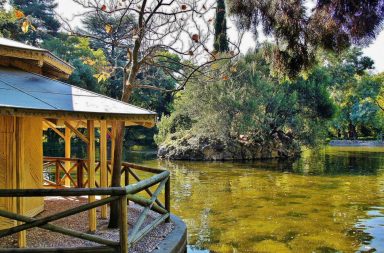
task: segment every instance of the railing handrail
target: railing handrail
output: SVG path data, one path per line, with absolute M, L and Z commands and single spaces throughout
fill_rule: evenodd
M 105 188 L 74 188 L 52 189 L 0 189 L 0 197 L 31 197 L 52 196 L 89 196 L 102 195 L 121 196 L 126 195 L 126 191 L 124 187 L 107 187 Z
M 153 176 L 149 178 L 133 184 L 123 187 L 92 188 L 76 188 L 54 189 L 0 189 L 0 197 L 28 197 L 51 196 L 88 196 L 103 195 L 120 196 L 137 193 L 158 183 L 170 175 L 169 171 L 164 171 L 161 173 Z
M 122 162 L 121 165 L 125 167 L 129 167 L 135 169 L 158 174 L 163 172 L 167 170 L 155 168 L 140 165 L 133 163 L 126 162 Z M 84 161 L 84 162 L 88 160 L 88 159 L 77 158 L 73 158 L 55 157 L 45 156 L 44 158 L 43 156 L 43 161 L 72 161 L 70 162 Z M 111 160 L 106 161 L 110 164 L 111 164 Z M 96 160 L 97 163 L 101 161 L 97 160 Z
M 135 243 L 164 221 L 169 222 L 170 214 L 170 172 L 166 170 L 155 169 L 125 162 L 122 165 L 122 172 L 126 176 L 125 186 L 121 187 L 87 188 L 39 189 L 0 189 L 0 197 L 31 197 L 54 196 L 92 196 L 99 195 L 105 197 L 98 200 L 45 217 L 37 219 L 32 218 L 8 211 L 0 210 L 0 217 L 4 217 L 9 219 L 23 222 L 22 224 L 0 231 L 0 238 L 14 234 L 31 228 L 38 227 L 51 231 L 60 233 L 69 236 L 83 239 L 105 245 L 102 249 L 107 251 L 112 249 L 116 252 L 120 251 L 126 253 L 129 246 Z M 62 218 L 99 207 L 114 201 L 119 201 L 120 237 L 119 243 L 94 235 L 89 235 L 83 232 L 76 231 L 60 227 L 50 223 Z M 144 207 L 141 213 L 132 229 L 132 233 L 128 234 L 127 207 L 128 201 L 132 201 Z M 65 161 L 73 161 L 79 164 L 83 164 L 86 160 L 82 159 L 77 159 L 48 157 L 43 161 L 55 162 L 57 171 L 64 169 L 60 164 Z M 135 169 L 153 173 L 152 177 L 142 180 L 132 171 Z M 148 224 L 145 223 L 149 210 L 153 210 L 159 214 L 153 221 Z M 158 198 L 163 189 L 165 189 L 165 196 L 164 194 L 165 205 L 162 204 Z M 149 199 L 139 195 L 134 195 L 144 190 L 150 195 Z M 138 181 L 133 184 L 129 184 L 129 173 Z M 101 248 L 90 247 L 88 252 L 102 252 L 97 250 Z M 157 189 L 153 192 L 149 189 L 158 184 Z M 49 252 L 48 249 L 39 249 L 39 252 Z M 68 252 L 78 252 L 74 249 L 73 251 L 69 250 Z M 61 251 L 65 248 L 57 248 Z M 11 250 L 6 252 L 15 252 Z M 25 252 L 30 251 L 27 248 Z

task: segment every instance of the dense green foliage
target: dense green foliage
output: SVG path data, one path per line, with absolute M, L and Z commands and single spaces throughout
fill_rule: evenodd
M 44 40 L 41 46 L 68 62 L 76 68 L 67 81 L 68 83 L 93 91 L 104 94 L 106 93 L 105 82 L 98 83 L 96 79 L 92 76 L 97 73 L 97 69 L 93 66 L 97 65 L 108 65 L 104 52 L 100 49 L 94 50 L 90 47 L 90 43 L 88 39 L 86 39 L 75 37 L 69 37 L 59 33 L 55 38 Z M 92 65 L 84 63 L 86 59 L 94 61 L 96 63 Z
M 313 144 L 317 137 L 324 132 L 324 123 L 335 114 L 335 108 L 327 88 L 330 84 L 330 80 L 324 77 L 322 69 L 316 70 L 305 79 L 300 77 L 295 81 L 281 81 L 270 74 L 270 65 L 265 61 L 263 48 L 254 53 L 250 53 L 241 59 L 236 67 L 238 71 L 231 74 L 230 80 L 225 81 L 192 83 L 185 91 L 176 102 L 174 111 L 170 117 L 164 117 L 159 125 L 159 133 L 156 137 L 157 143 L 165 142 L 170 139 L 180 138 L 184 135 L 206 135 L 223 140 L 239 138 L 240 135 L 245 135 L 251 138 L 271 139 L 276 133 L 283 133 L 291 136 L 305 144 Z
M 236 67 L 238 71 L 231 74 L 230 80 L 224 81 L 193 83 L 186 90 L 176 101 L 174 112 L 168 117 L 163 117 L 159 125 L 159 132 L 156 138 L 158 144 L 166 143 L 186 136 L 203 135 L 210 138 L 235 139 L 244 135 L 252 138 L 271 139 L 275 133 L 283 132 L 297 140 L 303 145 L 313 145 L 320 141 L 324 141 L 327 137 L 353 139 L 360 137 L 371 137 L 375 138 L 381 134 L 384 128 L 384 114 L 379 105 L 382 101 L 380 95 L 383 91 L 383 75 L 376 75 L 369 72 L 373 67 L 373 62 L 370 58 L 363 56 L 361 50 L 354 48 L 337 56 L 326 53 L 318 53 L 317 64 L 309 71 L 293 80 L 279 79 L 273 75 L 271 64 L 266 60 L 265 51 L 271 49 L 268 45 L 259 49 L 254 53 L 249 53 L 241 59 Z
M 5 11 L 5 10 L 0 7 L 0 36 L 3 37 L 7 38 L 16 39 L 20 36 L 20 29 L 16 19 L 13 14 L 13 13 Z
M 327 55 L 328 70 L 332 78 L 332 85 L 330 88 L 332 96 L 338 107 L 338 112 L 330 129 L 331 137 L 337 138 L 356 139 L 360 136 L 363 137 L 370 137 L 375 138 L 382 133 L 384 126 L 384 117 L 383 112 L 378 105 L 378 101 L 383 85 L 383 79 L 378 75 L 370 73 L 369 70 L 373 69 L 373 62 L 370 58 L 363 56 L 361 50 L 355 48 L 340 54 L 338 57 Z

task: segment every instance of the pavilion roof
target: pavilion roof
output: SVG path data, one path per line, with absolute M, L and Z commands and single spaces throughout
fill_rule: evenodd
M 151 111 L 140 108 L 124 102 L 59 81 L 48 78 L 44 76 L 12 68 L 0 67 L 0 114 L 6 115 L 25 116 L 33 116 L 49 118 L 91 119 L 120 120 L 125 121 L 127 125 L 143 125 L 149 127 L 153 126 L 156 120 L 156 113 Z

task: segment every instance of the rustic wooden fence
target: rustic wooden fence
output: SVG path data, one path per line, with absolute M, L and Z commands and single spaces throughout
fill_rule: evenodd
M 37 227 L 51 231 L 93 242 L 102 245 L 97 247 L 75 248 L 44 248 L 38 249 L 34 248 L 26 249 L 0 249 L 0 252 L 40 252 L 44 253 L 51 252 L 128 252 L 128 248 L 138 241 L 164 221 L 168 222 L 170 215 L 170 175 L 169 171 L 151 168 L 128 163 L 122 163 L 122 172 L 124 176 L 124 187 L 88 188 L 79 188 L 79 186 L 85 187 L 87 184 L 83 172 L 87 170 L 85 166 L 86 160 L 77 159 L 55 158 L 44 158 L 44 164 L 45 168 L 54 165 L 55 181 L 45 180 L 48 185 L 57 189 L 18 189 L 12 190 L 4 189 L 0 189 L 0 197 L 28 197 L 51 196 L 109 196 L 99 200 L 45 217 L 37 219 L 28 217 L 15 213 L 3 210 L 0 210 L 0 217 L 4 217 L 10 219 L 23 222 L 23 224 L 0 231 L 0 239 L 7 236 L 29 229 Z M 120 242 L 113 241 L 94 235 L 68 229 L 51 224 L 51 222 L 95 208 L 100 206 L 104 206 L 113 201 L 119 201 L 120 205 Z M 135 223 L 128 233 L 127 212 L 127 206 L 130 200 L 144 207 Z M 144 225 L 150 210 L 159 214 L 148 225 Z M 63 182 L 65 178 L 70 178 L 71 183 L 76 188 L 64 188 Z M 138 174 L 139 171 L 152 174 L 149 178 L 141 179 Z M 65 171 L 63 164 L 69 160 L 72 164 L 70 171 Z M 165 189 L 164 200 L 164 205 L 160 200 L 159 196 L 163 189 Z M 135 183 L 129 184 L 130 177 L 135 178 Z

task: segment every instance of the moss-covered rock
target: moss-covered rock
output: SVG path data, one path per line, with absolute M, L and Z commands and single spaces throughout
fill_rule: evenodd
M 158 153 L 158 157 L 163 159 L 180 160 L 205 160 L 209 161 L 222 160 L 251 160 L 273 158 L 287 158 L 299 155 L 300 149 L 299 145 L 291 137 L 282 134 L 276 135 L 267 140 L 262 140 L 245 136 L 241 136 L 238 138 L 232 138 L 224 139 L 208 137 L 203 135 L 187 135 L 189 134 L 180 137 L 175 135 L 159 146 Z

